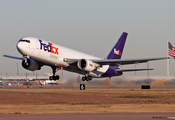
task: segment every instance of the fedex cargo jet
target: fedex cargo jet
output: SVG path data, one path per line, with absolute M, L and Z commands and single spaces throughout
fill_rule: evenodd
M 120 65 L 124 65 L 142 63 L 149 61 L 165 59 L 167 59 L 167 57 L 156 58 L 136 59 L 125 59 L 127 60 L 121 59 L 121 58 L 126 39 L 128 34 L 124 31 L 123 33 L 106 58 L 100 58 L 80 52 L 72 49 L 68 48 L 40 39 L 32 37 L 24 37 L 19 40 L 16 46 L 18 51 L 22 54 L 23 58 L 10 56 L 8 55 L 4 55 L 4 57 L 7 57 L 15 59 L 22 60 L 22 66 L 26 69 L 31 71 L 40 70 L 42 66 L 46 65 L 51 67 L 52 69 L 53 75 L 48 78 L 51 80 L 59 80 L 59 75 L 56 75 L 56 71 L 62 69 L 72 72 L 78 73 L 83 75 L 82 80 L 84 81 L 88 81 L 93 79 L 91 78 L 97 78 L 108 77 L 110 78 L 114 76 L 119 76 L 123 74 L 123 72 L 133 71 L 152 70 L 154 69 L 120 69 L 119 67 Z

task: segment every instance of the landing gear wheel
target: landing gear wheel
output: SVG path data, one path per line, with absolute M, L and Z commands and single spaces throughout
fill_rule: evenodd
M 86 77 L 82 77 L 82 81 L 86 81 L 84 80 L 88 81 L 92 80 L 92 77 L 90 76 Z
M 51 75 L 49 78 L 49 80 L 52 80 L 53 79 Z
M 55 75 L 51 76 L 50 75 L 49 80 L 59 80 L 59 75 L 53 76 Z
M 89 81 L 89 77 L 86 77 L 86 81 Z
M 85 81 L 85 77 L 82 77 L 82 81 Z
M 56 80 L 59 80 L 60 76 L 59 78 L 59 75 L 56 75 Z
M 56 77 L 54 76 L 52 76 L 53 80 L 56 80 Z
M 93 77 L 89 76 L 89 80 L 92 80 L 92 78 Z

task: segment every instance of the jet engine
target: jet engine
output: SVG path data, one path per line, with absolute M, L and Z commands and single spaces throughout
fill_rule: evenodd
M 41 68 L 38 64 L 37 62 L 32 59 L 27 59 L 22 61 L 22 66 L 26 69 L 31 71 L 40 70 Z
M 86 71 L 90 71 L 88 72 L 95 70 L 96 68 L 93 62 L 89 60 L 85 59 L 80 59 L 82 60 L 79 60 L 77 64 L 79 69 Z

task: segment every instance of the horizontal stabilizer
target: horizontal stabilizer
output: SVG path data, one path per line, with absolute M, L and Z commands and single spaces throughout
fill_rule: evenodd
M 136 71 L 140 71 L 151 70 L 155 70 L 153 69 L 117 69 L 114 71 L 119 72 L 125 72 Z
M 24 60 L 24 58 L 16 57 L 7 55 L 3 55 L 3 57 L 5 57 L 15 59 L 20 60 Z

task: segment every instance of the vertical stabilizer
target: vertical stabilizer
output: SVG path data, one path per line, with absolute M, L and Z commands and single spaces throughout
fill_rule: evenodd
M 122 57 L 123 50 L 125 43 L 128 33 L 124 32 L 123 33 L 116 44 L 115 45 L 107 57 L 107 59 L 121 59 L 121 55 Z

